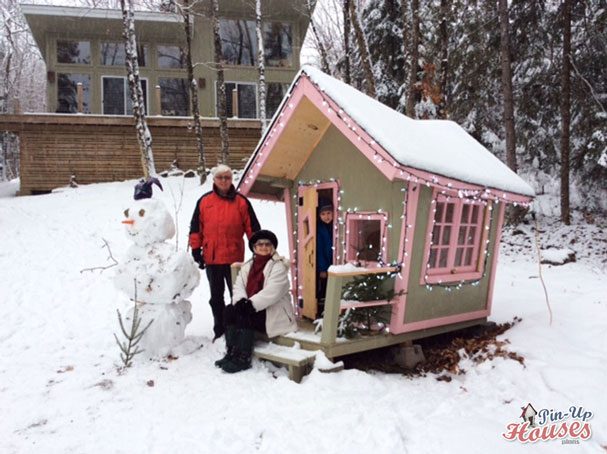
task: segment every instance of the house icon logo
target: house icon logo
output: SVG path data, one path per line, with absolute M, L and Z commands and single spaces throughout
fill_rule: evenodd
M 530 402 L 525 407 L 521 407 L 522 411 L 521 415 L 520 416 L 523 420 L 523 422 L 527 422 L 529 423 L 529 427 L 536 427 L 535 418 L 537 414 L 537 412 Z

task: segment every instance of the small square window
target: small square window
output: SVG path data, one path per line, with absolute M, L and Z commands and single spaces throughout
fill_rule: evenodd
M 351 213 L 347 215 L 346 226 L 346 260 L 348 261 L 377 263 L 386 259 L 385 254 L 385 239 L 384 228 L 386 224 L 386 216 L 379 214 Z

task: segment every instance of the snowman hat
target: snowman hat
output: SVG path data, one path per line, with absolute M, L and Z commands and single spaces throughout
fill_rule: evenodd
M 134 200 L 138 200 L 150 198 L 152 197 L 152 185 L 155 184 L 162 190 L 164 190 L 160 182 L 157 178 L 153 177 L 148 177 L 146 181 L 142 179 L 135 187 L 134 194 Z
M 249 247 L 252 252 L 254 252 L 254 246 L 257 241 L 262 240 L 266 240 L 270 241 L 276 250 L 278 244 L 278 240 L 275 234 L 268 230 L 259 230 L 253 234 L 249 241 Z

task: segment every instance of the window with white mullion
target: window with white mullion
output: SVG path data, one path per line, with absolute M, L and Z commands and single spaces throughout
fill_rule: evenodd
M 127 78 L 123 76 L 102 76 L 102 111 L 104 115 L 128 115 L 132 114 L 132 105 Z M 147 78 L 140 78 L 141 83 L 144 96 L 144 105 L 147 113 L 148 100 Z
M 454 197 L 449 198 L 441 195 L 435 201 L 433 214 L 429 218 L 430 226 L 428 242 L 426 246 L 427 261 L 424 274 L 428 278 L 422 278 L 422 283 L 431 282 L 445 282 L 457 280 L 461 278 L 478 278 L 477 274 L 484 268 L 480 263 L 481 241 L 485 220 L 485 211 L 481 202 L 461 199 Z

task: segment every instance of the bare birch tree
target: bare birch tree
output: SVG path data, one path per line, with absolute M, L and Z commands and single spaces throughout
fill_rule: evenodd
M 212 0 L 211 11 L 211 16 L 213 29 L 214 51 L 214 62 L 217 75 L 217 88 L 218 94 L 217 111 L 220 123 L 221 151 L 221 162 L 227 165 L 229 160 L 229 137 L 227 119 L 227 99 L 224 75 L 222 53 L 222 48 L 219 30 L 219 9 L 218 0 Z
M 514 107 L 512 85 L 512 75 L 509 36 L 509 23 L 508 4 L 507 0 L 499 0 L 498 4 L 500 25 L 500 45 L 501 75 L 502 91 L 504 106 L 503 118 L 505 130 L 506 152 L 506 164 L 515 172 L 517 172 L 516 141 L 514 119 Z
M 203 131 L 200 113 L 198 95 L 198 84 L 194 75 L 194 68 L 192 58 L 192 49 L 191 10 L 190 0 L 183 0 L 181 11 L 184 22 L 184 30 L 186 38 L 186 63 L 190 89 L 190 95 L 191 107 L 197 144 L 198 158 L 198 166 L 197 170 L 199 175 L 201 186 L 206 182 L 206 164 L 203 137 Z
M 415 108 L 415 102 L 418 89 L 418 70 L 419 50 L 420 36 L 419 13 L 419 0 L 412 0 L 411 5 L 411 47 L 410 51 L 411 57 L 410 75 L 407 100 L 406 101 L 406 113 L 409 117 L 414 118 L 416 117 Z
M 350 57 L 350 33 L 351 25 L 350 21 L 349 12 L 350 7 L 349 4 L 351 0 L 343 0 L 343 20 L 344 42 L 344 82 L 349 85 L 351 84 Z
M 317 28 L 313 15 L 314 9 L 311 0 L 306 0 L 306 11 L 309 16 L 310 20 L 310 26 L 312 30 L 318 50 L 320 55 L 321 63 L 321 67 L 322 71 L 328 74 L 331 74 L 329 65 L 328 60 L 327 52 L 325 48 L 324 43 L 319 34 Z
M 257 56 L 257 62 L 259 78 L 258 92 L 259 94 L 259 116 L 262 134 L 265 130 L 267 126 L 266 111 L 266 93 L 265 70 L 264 45 L 262 25 L 261 0 L 256 0 L 255 12 L 256 20 L 256 31 L 258 47 Z
M 571 0 L 564 0 L 562 4 L 563 50 L 562 58 L 561 79 L 560 107 L 561 119 L 561 137 L 560 141 L 561 149 L 561 169 L 560 173 L 561 181 L 561 220 L 565 225 L 570 225 L 570 200 L 569 195 L 570 161 L 570 135 L 571 113 L 571 22 Z
M 133 0 L 120 0 L 123 20 L 123 37 L 125 41 L 125 52 L 126 56 L 125 61 L 133 113 L 138 141 L 139 145 L 144 176 L 146 178 L 157 175 L 154 162 L 152 147 L 152 135 L 147 125 L 143 92 L 139 75 L 139 69 L 133 7 Z
M 357 12 L 356 1 L 349 1 L 349 7 L 350 19 L 357 43 L 360 54 L 362 64 L 366 82 L 366 94 L 374 98 L 377 98 L 376 87 L 374 76 L 372 68 L 373 68 L 367 42 Z

